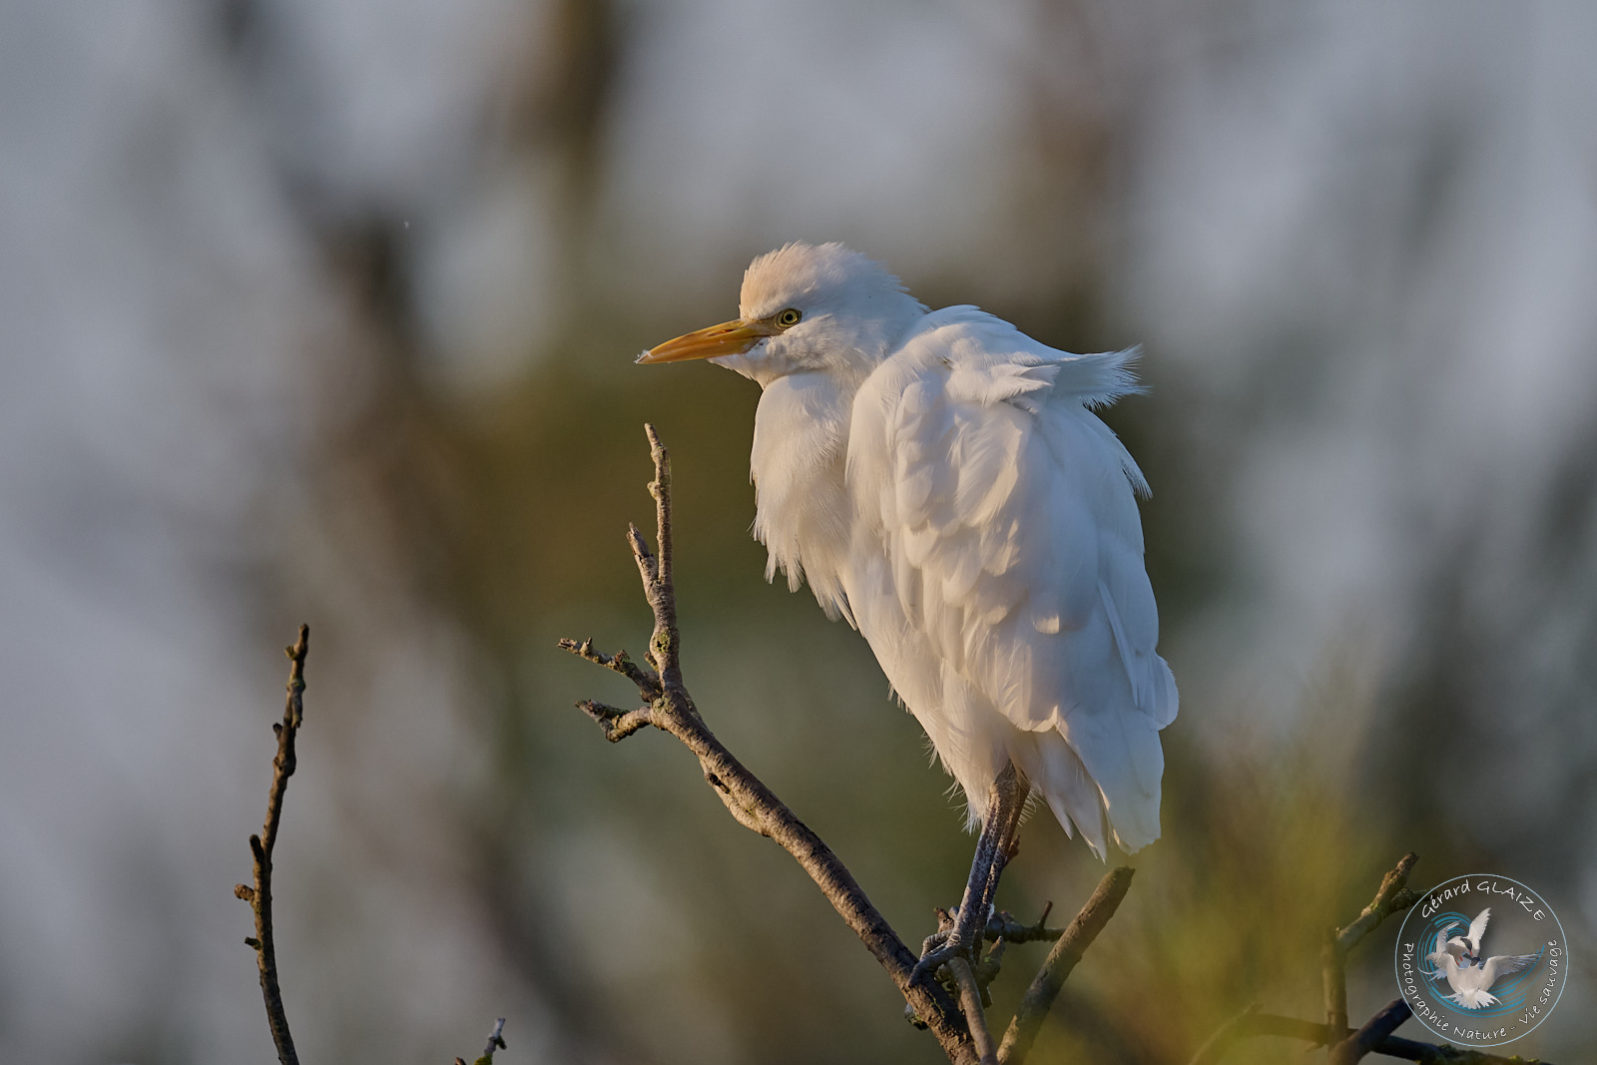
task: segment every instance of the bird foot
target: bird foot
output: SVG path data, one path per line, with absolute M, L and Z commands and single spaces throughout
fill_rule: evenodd
M 975 967 L 984 930 L 976 919 L 963 921 L 959 919 L 960 910 L 949 911 L 938 907 L 939 928 L 923 941 L 922 954 L 911 973 L 910 982 L 914 984 L 935 973 L 950 961 L 963 955 Z
M 950 933 L 939 946 L 935 946 L 922 955 L 912 970 L 909 981 L 912 985 L 922 981 L 956 958 L 963 957 L 969 959 L 973 952 Z
M 993 785 L 988 814 L 979 837 L 970 872 L 959 907 L 954 913 L 938 909 L 939 929 L 924 942 L 921 957 L 912 970 L 909 982 L 914 985 L 959 956 L 967 957 L 974 968 L 979 962 L 986 931 L 994 915 L 994 899 L 1002 871 L 1015 850 L 1015 836 L 1029 786 L 1012 763 L 1007 763 Z

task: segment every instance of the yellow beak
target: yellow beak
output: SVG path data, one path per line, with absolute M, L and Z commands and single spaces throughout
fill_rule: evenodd
M 715 357 L 743 353 L 761 339 L 779 331 L 770 324 L 762 321 L 748 322 L 738 319 L 712 326 L 671 339 L 644 352 L 636 361 L 640 364 L 654 364 Z

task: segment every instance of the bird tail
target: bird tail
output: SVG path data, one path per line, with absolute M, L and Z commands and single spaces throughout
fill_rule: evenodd
M 1068 836 L 1079 830 L 1084 840 L 1100 859 L 1106 859 L 1106 826 L 1099 792 L 1076 753 L 1058 732 L 1050 730 L 1045 732 L 1027 732 L 1014 735 L 1011 746 L 1011 757 L 1041 795 Z
M 1447 997 L 1461 1006 L 1471 1009 L 1478 1009 L 1496 1005 L 1499 1001 L 1497 997 L 1486 990 L 1472 989 L 1464 989 L 1453 995 Z

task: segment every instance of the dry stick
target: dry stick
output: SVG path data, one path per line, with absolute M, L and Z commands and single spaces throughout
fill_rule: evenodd
M 1040 970 L 1025 994 L 1005 1033 L 999 1052 L 999 1061 L 1004 1065 L 1022 1065 L 1048 1012 L 1067 978 L 1084 953 L 1114 914 L 1130 886 L 1134 871 L 1129 867 L 1119 867 L 1106 874 L 1090 898 L 1051 949 Z
M 651 424 L 646 426 L 656 477 L 649 487 L 656 502 L 657 552 L 651 552 L 642 534 L 633 525 L 627 534 L 654 619 L 647 670 L 618 656 L 610 657 L 594 651 L 590 641 L 562 640 L 561 646 L 574 654 L 629 676 L 646 704 L 630 711 L 590 701 L 577 704 L 600 724 L 607 739 L 616 742 L 649 724 L 672 735 L 697 756 L 706 779 L 738 823 L 776 842 L 793 856 L 877 960 L 955 1065 L 975 1065 L 977 1059 L 972 1037 L 958 1005 L 939 985 L 909 980 L 916 959 L 864 893 L 848 869 L 823 841 L 725 748 L 704 722 L 683 684 L 673 584 L 669 455 Z
M 1355 1033 L 1347 1029 L 1335 1033 L 1325 1025 L 1301 1019 L 1259 1012 L 1255 1003 L 1220 1027 L 1191 1059 L 1190 1065 L 1217 1065 L 1234 1044 L 1248 1038 L 1269 1037 L 1297 1039 L 1315 1046 L 1329 1045 L 1346 1039 Z M 1389 1035 L 1369 1047 L 1371 1053 L 1433 1065 L 1549 1065 L 1537 1060 L 1504 1057 L 1481 1051 L 1444 1045 L 1434 1045 Z
M 1458 1047 L 1446 1044 L 1435 1045 L 1389 1035 L 1371 1048 L 1371 1053 L 1423 1063 L 1423 1065 L 1552 1065 L 1541 1059 L 1528 1059 L 1516 1056 L 1506 1057 L 1479 1050 Z
M 1336 933 L 1336 944 L 1344 955 L 1355 946 L 1387 917 L 1394 913 L 1407 909 L 1420 899 L 1420 894 L 1406 885 L 1418 857 L 1413 851 L 1402 857 L 1393 869 L 1385 874 L 1375 896 L 1354 921 Z
M 1503 1057 L 1481 1051 L 1400 1038 L 1390 1034 L 1411 1015 L 1403 1000 L 1394 1001 L 1355 1033 L 1346 1026 L 1345 956 L 1391 914 L 1403 911 L 1418 901 L 1421 895 L 1406 885 L 1418 856 L 1410 851 L 1384 877 L 1375 895 L 1352 923 L 1328 935 L 1322 951 L 1322 972 L 1328 1015 L 1334 1017 L 1339 1006 L 1343 1023 L 1319 1024 L 1301 1019 L 1261 1013 L 1255 1003 L 1221 1026 L 1197 1051 L 1189 1065 L 1217 1065 L 1232 1046 L 1243 1039 L 1267 1036 L 1299 1039 L 1315 1045 L 1331 1047 L 1333 1065 L 1372 1053 L 1435 1065 L 1549 1065 L 1539 1061 Z M 1356 1052 L 1358 1057 L 1337 1057 Z
M 1330 1056 L 1331 1065 L 1355 1065 L 1391 1034 L 1413 1014 L 1409 1007 L 1401 998 L 1395 1000 L 1374 1016 L 1357 1031 L 1343 1040 L 1332 1049 Z
M 296 644 L 284 650 L 291 662 L 283 722 L 272 725 L 278 739 L 278 751 L 273 762 L 274 770 L 267 811 L 262 834 L 251 836 L 249 841 L 253 857 L 254 886 L 236 884 L 235 895 L 251 904 L 255 917 L 256 935 L 245 940 L 257 953 L 261 986 L 270 1029 L 282 1065 L 297 1065 L 297 1057 L 284 1010 L 278 978 L 272 917 L 271 881 L 272 861 L 288 780 L 296 768 L 295 737 L 302 722 L 305 661 L 308 653 L 308 625 L 301 625 Z
M 1345 955 L 1338 945 L 1336 929 L 1332 929 L 1327 932 L 1325 941 L 1322 946 L 1322 985 L 1327 1026 L 1333 1031 L 1342 1031 L 1348 1027 L 1348 1011 L 1346 995 Z
M 981 990 L 969 961 L 964 956 L 957 956 L 946 963 L 959 991 L 960 1004 L 968 1025 L 980 1065 L 998 1065 L 999 1061 L 996 1048 L 984 1015 Z
M 1391 914 L 1407 908 L 1417 901 L 1419 895 L 1406 885 L 1417 859 L 1415 852 L 1407 852 L 1385 876 L 1371 902 L 1365 906 L 1357 918 L 1342 929 L 1330 929 L 1322 946 L 1322 982 L 1326 1023 L 1331 1032 L 1346 1030 L 1349 1022 L 1346 989 L 1346 954 Z
M 482 1058 L 490 1062 L 496 1049 L 508 1049 L 507 1044 L 503 1037 L 503 1032 L 506 1022 L 506 1018 L 496 1018 L 496 1023 L 488 1038 Z
M 270 1029 L 282 1065 L 299 1065 L 284 1009 L 277 971 L 271 897 L 272 858 L 278 833 L 288 781 L 297 767 L 295 740 L 303 719 L 304 666 L 308 655 L 309 625 L 300 625 L 297 642 L 284 650 L 291 663 L 283 721 L 272 724 L 279 743 L 262 834 L 251 836 L 249 841 L 253 857 L 254 885 L 236 884 L 235 896 L 251 904 L 255 917 L 256 935 L 244 941 L 257 952 L 261 986 Z M 489 1037 L 487 1047 L 474 1065 L 491 1065 L 494 1049 L 507 1047 L 502 1035 L 506 1019 L 499 1018 Z M 456 1058 L 457 1065 L 464 1065 L 462 1059 Z
M 1054 905 L 1049 901 L 1045 905 L 1042 915 L 1037 922 L 1023 926 L 1007 912 L 1000 911 L 990 916 L 984 935 L 986 940 L 995 942 L 1001 939 L 1010 944 L 1026 943 L 1040 940 L 1055 941 L 1064 933 L 1064 929 L 1046 926 L 1046 920 Z
M 1260 1016 L 1258 1003 L 1250 1003 L 1243 1011 L 1220 1026 L 1198 1049 L 1190 1060 L 1189 1065 L 1216 1065 L 1233 1044 L 1252 1035 L 1277 1034 L 1272 1032 L 1250 1030 L 1250 1026 L 1257 1025 Z M 1288 1019 L 1314 1028 L 1310 1022 L 1297 1022 L 1293 1019 Z
M 971 1035 L 980 1065 L 998 1065 L 997 1048 L 986 1020 L 985 1007 L 990 1004 L 984 988 L 997 976 L 1006 944 L 1000 937 L 991 951 L 975 967 L 969 958 L 961 954 L 950 959 L 945 965 Z M 938 931 L 927 938 L 923 947 L 922 958 L 948 936 L 956 924 L 956 917 L 945 909 L 938 907 Z
M 474 1065 L 492 1065 L 494 1053 L 498 1049 L 508 1049 L 502 1033 L 506 1022 L 506 1018 L 498 1018 L 494 1027 L 489 1036 L 483 1054 L 471 1064 Z M 466 1065 L 464 1059 L 456 1057 L 454 1065 Z

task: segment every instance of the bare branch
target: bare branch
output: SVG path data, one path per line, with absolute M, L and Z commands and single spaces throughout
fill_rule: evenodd
M 636 664 L 624 650 L 610 657 L 595 650 L 591 640 L 576 641 L 562 638 L 557 645 L 579 657 L 625 676 L 637 686 L 642 697 L 648 702 L 662 694 L 659 676 L 653 670 Z
M 1296 1039 L 1314 1046 L 1322 1046 L 1345 1040 L 1356 1033 L 1346 1029 L 1335 1033 L 1326 1025 L 1295 1018 L 1259 1012 L 1255 1003 L 1220 1027 L 1191 1059 L 1190 1065 L 1217 1065 L 1236 1043 L 1248 1038 L 1269 1037 Z M 1538 1060 L 1504 1057 L 1477 1050 L 1430 1044 L 1388 1035 L 1371 1045 L 1368 1052 L 1431 1065 L 1550 1065 Z
M 985 1019 L 982 991 L 968 959 L 961 955 L 950 960 L 947 964 L 949 970 L 959 991 L 960 1004 L 972 1037 L 980 1065 L 998 1065 L 997 1051 Z
M 496 1049 L 508 1049 L 507 1044 L 503 1037 L 503 1030 L 506 1023 L 506 1018 L 496 1018 L 496 1023 L 487 1041 L 482 1057 L 490 1062 Z
M 656 475 L 647 487 L 656 502 L 656 554 L 651 556 L 641 535 L 634 525 L 628 533 L 644 582 L 646 597 L 655 615 L 655 626 L 651 636 L 649 657 L 667 688 L 681 689 L 680 642 L 674 593 L 674 577 L 671 490 L 671 471 L 669 455 L 652 424 L 646 423 L 645 428 Z
M 1032 924 L 1022 924 L 1006 911 L 996 912 L 990 915 L 982 937 L 989 942 L 1006 941 L 1013 944 L 1021 944 L 1039 941 L 1054 941 L 1064 934 L 1065 929 L 1046 926 L 1045 920 L 1053 905 L 1049 901 L 1040 920 Z M 929 945 L 941 944 L 946 937 L 946 930 L 941 929 L 927 940 Z
M 1008 944 L 1007 940 L 1001 938 L 996 940 L 993 948 L 980 958 L 975 967 L 974 972 L 978 986 L 983 991 L 983 1006 L 991 1006 L 986 990 L 999 973 Z
M 640 729 L 654 723 L 652 707 L 641 707 L 630 711 L 590 700 L 586 700 L 576 704 L 600 725 L 606 739 L 613 743 L 624 739 Z
M 1129 867 L 1119 867 L 1106 874 L 1090 898 L 1052 947 L 1042 967 L 1025 994 L 1003 1037 L 998 1059 L 1005 1065 L 1021 1065 L 1030 1049 L 1047 1014 L 1067 978 L 1086 950 L 1112 917 L 1129 889 L 1134 871 Z
M 1541 1059 L 1528 1059 L 1517 1056 L 1506 1057 L 1479 1050 L 1443 1044 L 1430 1044 L 1394 1036 L 1390 1036 L 1372 1046 L 1372 1053 L 1421 1063 L 1425 1065 L 1552 1065 Z
M 1056 941 L 1064 933 L 1064 929 L 1047 927 L 1046 921 L 1053 907 L 1052 901 L 1048 901 L 1035 924 L 1024 925 L 1015 920 L 1006 910 L 991 915 L 984 933 L 985 938 L 990 941 L 1004 940 L 1011 943 L 1024 943 L 1042 940 Z
M 1297 1039 L 1321 1046 L 1332 1046 L 1331 1065 L 1351 1065 L 1370 1053 L 1434 1065 L 1549 1065 L 1544 1062 L 1498 1056 L 1481 1051 L 1403 1039 L 1392 1034 L 1412 1013 L 1401 999 L 1393 1001 L 1356 1032 L 1348 1028 L 1345 982 L 1346 954 L 1389 916 L 1413 905 L 1421 896 L 1406 885 L 1418 857 L 1410 851 L 1385 875 L 1373 899 L 1350 925 L 1329 931 L 1322 947 L 1322 978 L 1327 1016 L 1327 1024 L 1259 1012 L 1255 1003 L 1221 1026 L 1196 1052 L 1189 1065 L 1216 1065 L 1236 1042 L 1249 1038 L 1272 1036 Z
M 656 502 L 657 537 L 654 552 L 635 525 L 627 535 L 654 620 L 648 660 L 658 678 L 658 688 L 651 687 L 655 677 L 637 667 L 641 679 L 620 665 L 622 654 L 612 658 L 594 653 L 590 642 L 562 641 L 561 646 L 587 660 L 629 676 L 649 705 L 629 712 L 590 701 L 578 705 L 601 725 L 607 738 L 617 740 L 648 724 L 669 733 L 696 755 L 706 780 L 740 824 L 776 842 L 792 855 L 899 988 L 918 1022 L 926 1025 L 955 1065 L 976 1065 L 978 1060 L 971 1032 L 957 1002 L 939 984 L 911 983 L 910 976 L 916 960 L 835 853 L 720 742 L 703 720 L 683 684 L 680 663 L 680 641 L 674 596 L 669 454 L 652 425 L 645 426 L 656 474 L 649 488 Z
M 1326 1023 L 1332 1031 L 1342 1031 L 1348 1027 L 1348 1010 L 1346 996 L 1345 954 L 1339 944 L 1337 931 L 1333 929 L 1326 934 L 1321 953 L 1322 969 L 1322 986 Z
M 1332 1051 L 1330 1057 L 1330 1065 L 1354 1065 L 1386 1039 L 1405 1021 L 1412 1016 L 1412 1011 L 1401 998 L 1395 1000 L 1375 1015 L 1357 1031 L 1339 1043 Z
M 498 1018 L 494 1027 L 489 1036 L 483 1054 L 472 1063 L 472 1065 L 492 1065 L 493 1057 L 496 1050 L 508 1048 L 502 1034 L 506 1019 Z M 457 1057 L 454 1065 L 466 1065 L 464 1059 Z
M 1408 878 L 1418 858 L 1417 853 L 1409 852 L 1402 857 L 1393 869 L 1386 873 L 1375 896 L 1354 921 L 1336 933 L 1336 944 L 1344 955 L 1353 948 L 1388 916 L 1406 910 L 1420 899 L 1420 894 L 1407 886 Z
M 1408 852 L 1385 874 L 1374 897 L 1353 921 L 1343 928 L 1330 930 L 1322 947 L 1322 988 L 1326 1021 L 1330 1030 L 1338 1032 L 1347 1028 L 1349 1021 L 1346 990 L 1346 955 L 1388 916 L 1412 906 L 1419 896 L 1407 886 L 1407 880 L 1418 859 L 1414 852 Z
M 278 976 L 273 925 L 271 888 L 272 856 L 281 820 L 283 803 L 289 778 L 296 769 L 295 739 L 303 718 L 304 667 L 308 652 L 308 626 L 300 625 L 297 643 L 285 650 L 291 663 L 283 721 L 273 726 L 278 739 L 278 750 L 273 762 L 274 770 L 263 832 L 249 839 L 253 860 L 254 886 L 236 885 L 235 896 L 251 904 L 255 917 L 256 935 L 245 940 L 257 953 L 260 981 L 270 1030 L 282 1065 L 297 1065 L 297 1058 L 283 1005 Z
M 1243 1011 L 1220 1026 L 1198 1049 L 1190 1060 L 1189 1065 L 1217 1065 L 1231 1046 L 1242 1039 L 1256 1034 L 1261 1035 L 1268 1033 L 1251 1031 L 1261 1016 L 1258 1003 L 1250 1003 Z M 1313 1027 L 1312 1022 L 1299 1022 Z

